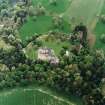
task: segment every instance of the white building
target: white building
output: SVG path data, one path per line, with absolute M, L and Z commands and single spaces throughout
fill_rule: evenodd
M 66 54 L 64 55 L 69 56 L 70 52 L 69 54 L 69 51 L 66 51 Z
M 51 49 L 46 47 L 42 47 L 44 48 L 39 48 L 38 53 L 38 58 L 39 60 L 48 61 L 53 64 L 58 64 L 59 63 L 59 59 L 55 56 L 54 50 Z
M 4 26 L 4 24 L 0 24 L 0 28 L 1 30 Z

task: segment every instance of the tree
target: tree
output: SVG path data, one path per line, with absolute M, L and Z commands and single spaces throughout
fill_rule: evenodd
M 57 0 L 50 0 L 49 3 L 51 5 L 52 5 L 56 6 L 57 4 Z
M 82 37 L 81 43 L 84 47 L 85 45 L 86 40 L 87 42 L 87 27 L 81 23 L 79 24 L 81 25 L 77 25 L 74 30 L 73 33 L 76 34 L 79 32 L 83 32 L 80 34 L 84 35 Z
M 100 18 L 101 22 L 105 24 L 105 15 L 101 15 Z
M 35 16 L 35 8 L 32 6 L 30 6 L 29 8 L 29 12 L 28 10 L 30 16 Z
M 100 38 L 101 42 L 105 43 L 105 34 L 102 34 Z

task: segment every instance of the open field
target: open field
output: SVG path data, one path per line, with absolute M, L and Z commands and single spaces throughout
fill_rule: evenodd
M 78 23 L 82 22 L 90 27 L 91 27 L 92 21 L 93 23 L 95 18 L 96 20 L 97 15 L 99 15 L 103 7 L 104 0 L 80 0 L 76 1 L 78 0 L 73 0 L 73 2 L 72 2 L 70 7 L 68 9 L 64 14 L 65 19 L 67 20 L 71 20 L 71 23 L 80 24 Z
M 74 0 L 71 5 L 65 13 L 64 16 L 65 14 L 65 18 L 70 19 L 74 17 L 74 19 L 77 23 L 82 22 L 88 25 L 91 24 L 96 17 L 96 16 L 100 14 L 101 10 L 102 9 L 104 0 L 99 1 L 101 0 L 83 0 L 85 1 L 81 0 L 76 1 L 78 0 Z
M 35 34 L 33 33 L 37 33 L 40 34 L 45 33 L 51 30 L 57 30 L 55 29 L 54 28 L 53 24 L 52 20 L 53 20 L 51 15 L 48 15 L 53 13 L 54 14 L 58 13 L 56 14 L 61 14 L 65 12 L 68 8 L 70 5 L 72 0 L 64 0 L 66 1 L 62 0 L 57 0 L 57 6 L 50 5 L 48 0 L 32 0 L 33 2 L 33 4 L 35 7 L 40 3 L 44 6 L 47 12 L 47 14 L 43 16 L 39 16 L 36 21 L 33 21 L 31 17 L 28 18 L 28 22 L 25 23 L 20 30 L 20 34 L 22 39 L 25 40 L 26 38 L 31 36 Z M 63 20 L 63 24 L 64 28 L 63 30 L 60 28 L 57 29 L 58 31 L 68 33 L 70 32 L 70 26 L 68 22 L 68 21 Z
M 103 34 L 105 34 L 105 24 L 104 24 L 100 21 L 99 20 L 95 28 L 95 32 L 94 32 L 96 36 L 96 38 L 97 38 L 95 47 L 97 48 L 101 48 L 105 50 L 105 44 L 100 41 L 100 36 Z M 101 10 L 101 15 L 105 15 L 105 2 L 104 0 L 104 5 L 102 11 Z
M 24 24 L 20 30 L 20 34 L 23 41 L 32 36 L 36 33 L 41 34 L 46 33 L 51 30 L 54 30 L 53 26 L 52 17 L 50 16 L 39 16 L 41 17 L 37 17 L 39 18 L 35 21 L 32 20 L 32 18 L 29 18 L 27 23 Z M 59 30 L 61 32 L 69 33 L 70 31 L 70 25 L 65 21 L 63 21 L 64 27 L 64 29 L 63 30 L 59 28 L 60 29 L 56 29 Z
M 76 102 L 69 101 L 67 97 L 67 100 L 65 97 L 65 100 L 62 96 L 60 97 L 57 95 L 51 93 L 51 92 L 43 90 L 44 89 L 38 88 L 39 89 L 35 88 L 30 88 L 22 89 L 18 88 L 20 89 L 16 89 L 9 91 L 1 92 L 0 97 L 0 105 L 79 105 L 78 102 L 80 101 L 75 99 Z M 80 105 L 82 105 L 81 102 Z

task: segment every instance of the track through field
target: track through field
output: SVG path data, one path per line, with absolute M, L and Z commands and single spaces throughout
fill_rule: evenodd
M 68 21 L 69 20 L 72 22 L 70 23 L 80 24 L 78 23 L 82 22 L 93 29 L 93 26 L 94 28 L 98 20 L 97 16 L 99 16 L 103 7 L 104 3 L 104 0 L 73 0 L 72 3 L 68 9 L 64 14 L 64 18 Z

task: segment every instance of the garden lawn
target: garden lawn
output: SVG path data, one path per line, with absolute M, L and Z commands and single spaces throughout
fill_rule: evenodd
M 43 46 L 47 46 L 49 48 L 53 49 L 56 55 L 59 56 L 60 52 L 63 46 L 64 47 L 65 46 L 70 47 L 70 42 L 66 41 L 62 42 L 58 42 L 55 40 L 56 41 L 51 42 L 53 41 L 50 41 L 46 42 L 48 41 L 43 41 Z
M 57 40 L 53 41 L 47 41 L 43 40 L 42 43 L 42 47 L 47 47 L 53 49 L 56 55 L 59 56 L 60 52 L 63 46 L 64 47 L 65 46 L 70 47 L 70 42 L 66 41 L 62 42 L 57 42 Z M 39 49 L 35 48 L 36 47 L 31 44 L 30 44 L 25 48 L 27 57 L 34 60 L 37 59 L 38 52 L 36 51 Z

